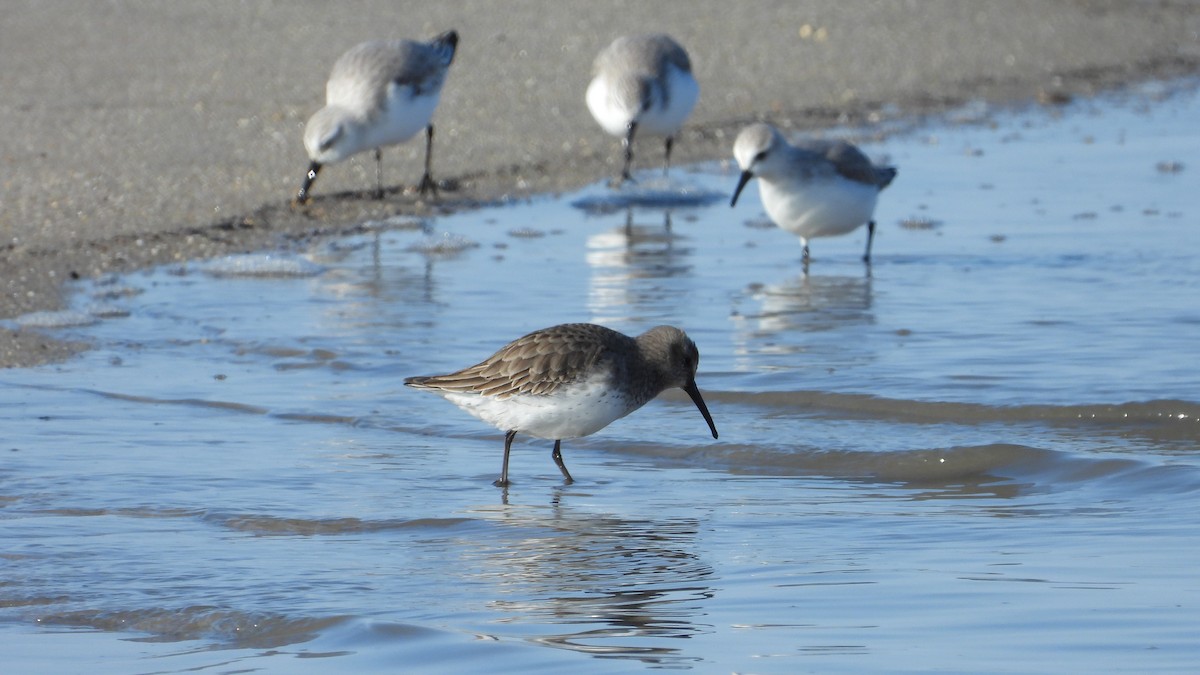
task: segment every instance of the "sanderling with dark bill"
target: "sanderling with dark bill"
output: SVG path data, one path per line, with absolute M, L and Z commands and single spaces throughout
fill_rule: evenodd
M 868 233 L 864 261 L 869 263 L 875 227 L 874 211 L 879 193 L 891 183 L 897 172 L 894 167 L 876 166 L 855 146 L 842 140 L 810 140 L 792 145 L 775 128 L 767 124 L 757 123 L 742 129 L 734 143 L 733 153 L 742 172 L 731 200 L 731 206 L 735 205 L 742 190 L 752 178 L 758 177 L 762 203 L 769 217 L 781 228 L 799 237 L 802 245 L 802 259 L 807 269 L 810 238 L 845 234 L 867 223 Z
M 431 174 L 431 160 L 434 129 L 431 120 L 458 43 L 458 33 L 450 30 L 427 43 L 404 40 L 364 42 L 349 50 L 336 61 L 326 85 L 326 105 L 309 119 L 304 132 L 304 144 L 311 162 L 296 199 L 300 204 L 308 201 L 313 182 L 324 165 L 338 162 L 360 152 L 374 149 L 377 167 L 377 197 L 382 198 L 382 147 L 404 142 L 423 129 L 426 133 L 426 152 L 424 173 L 419 186 L 420 194 L 437 190 Z

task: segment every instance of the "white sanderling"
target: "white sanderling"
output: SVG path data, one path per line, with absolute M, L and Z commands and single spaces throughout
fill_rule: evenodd
M 458 43 L 458 34 L 451 30 L 426 43 L 404 40 L 365 42 L 354 47 L 341 56 L 334 65 L 326 86 L 326 105 L 309 119 L 304 132 L 304 143 L 311 162 L 296 201 L 302 203 L 308 200 L 313 182 L 324 165 L 339 162 L 354 154 L 373 149 L 377 163 L 377 198 L 383 195 L 381 158 L 383 146 L 404 142 L 424 128 L 426 135 L 425 169 L 419 188 L 421 194 L 437 189 L 430 172 L 434 129 L 431 120 Z
M 742 172 L 730 204 L 735 205 L 740 193 L 751 178 L 759 177 L 761 200 L 768 215 L 781 228 L 798 236 L 803 246 L 802 257 L 806 268 L 809 258 L 808 239 L 818 237 L 845 234 L 866 223 L 868 234 L 864 261 L 869 263 L 875 227 L 873 215 L 879 192 L 890 184 L 897 172 L 894 167 L 876 166 L 854 145 L 840 140 L 809 140 L 796 145 L 789 144 L 775 128 L 758 122 L 743 129 L 735 141 L 733 152 Z
M 638 132 L 665 136 L 664 175 L 669 169 L 671 152 L 675 136 L 695 105 L 699 95 L 699 86 L 693 75 L 689 55 L 674 39 L 663 34 L 620 37 L 600 53 L 595 60 L 593 77 L 586 92 L 586 103 L 592 115 L 607 133 L 622 138 L 625 160 L 619 181 L 629 180 L 634 136 Z
M 717 439 L 717 431 L 695 381 L 699 357 L 697 348 L 682 330 L 671 326 L 657 326 L 634 338 L 596 324 L 563 324 L 536 331 L 506 345 L 481 363 L 447 375 L 406 378 L 405 385 L 436 392 L 472 415 L 506 431 L 502 470 L 496 486 L 508 486 L 508 461 L 512 442 L 517 432 L 555 441 L 552 457 L 568 484 L 573 481 L 561 457 L 561 440 L 588 436 L 639 408 L 668 388 L 679 387 L 688 393 Z

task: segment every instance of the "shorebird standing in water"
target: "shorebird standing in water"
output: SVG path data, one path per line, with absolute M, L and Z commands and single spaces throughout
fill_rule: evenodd
M 377 165 L 377 199 L 383 196 L 381 156 L 383 146 L 404 142 L 424 128 L 426 135 L 425 169 L 419 188 L 421 195 L 431 190 L 436 194 L 436 184 L 431 175 L 431 160 L 434 129 L 431 120 L 458 43 L 458 33 L 449 31 L 426 43 L 405 40 L 368 42 L 360 44 L 343 54 L 334 65 L 326 86 L 326 105 L 309 119 L 304 132 L 304 143 L 311 162 L 295 201 L 303 203 L 309 199 L 312 184 L 324 165 L 339 162 L 357 153 L 374 149 Z
M 536 331 L 506 345 L 484 361 L 451 374 L 406 378 L 406 385 L 435 392 L 476 417 L 506 431 L 502 471 L 495 485 L 508 486 L 508 461 L 512 442 L 517 432 L 555 441 L 552 456 L 567 483 L 574 482 L 561 457 L 561 441 L 590 435 L 639 408 L 668 388 L 681 387 L 692 399 L 717 439 L 717 431 L 695 381 L 699 357 L 697 348 L 682 330 L 668 325 L 653 328 L 634 338 L 596 324 L 563 324 Z
M 675 40 L 664 34 L 619 37 L 598 55 L 595 61 L 593 77 L 586 91 L 586 103 L 592 115 L 607 133 L 622 138 L 624 162 L 619 182 L 631 179 L 632 147 L 636 132 L 665 136 L 664 175 L 668 171 L 674 138 L 691 112 L 699 96 L 699 86 L 693 75 L 689 55 Z
M 876 166 L 855 146 L 845 141 L 811 140 L 795 145 L 789 144 L 775 128 L 758 122 L 743 129 L 735 141 L 733 153 L 742 171 L 731 201 L 731 208 L 750 179 L 759 178 L 760 196 L 766 212 L 779 227 L 799 237 L 802 244 L 802 259 L 807 270 L 810 238 L 845 234 L 866 223 L 868 232 L 864 262 L 869 262 L 875 227 L 873 216 L 878 194 L 892 182 L 897 172 L 893 167 Z

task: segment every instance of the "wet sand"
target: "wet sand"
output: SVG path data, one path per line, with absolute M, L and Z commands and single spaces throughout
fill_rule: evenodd
M 30 1 L 9 3 L 0 30 L 7 65 L 0 73 L 0 153 L 6 169 L 0 185 L 0 319 L 61 306 L 63 281 L 172 261 L 288 245 L 288 241 L 351 230 L 361 221 L 400 213 L 427 214 L 572 188 L 615 174 L 620 160 L 616 140 L 599 131 L 582 101 L 593 55 L 618 34 L 658 30 L 670 32 L 690 50 L 702 90 L 700 102 L 675 150 L 677 163 L 727 157 L 735 130 L 750 119 L 767 118 L 794 129 L 936 112 L 972 101 L 1053 103 L 1143 80 L 1191 74 L 1200 69 L 1200 3 L 1048 2 L 965 3 L 943 0 L 910 5 L 893 2 L 787 2 L 740 5 L 713 1 L 637 3 L 494 3 L 475 1 L 438 5 L 386 2 L 59 3 Z M 434 205 L 396 187 L 417 181 L 423 144 L 417 141 L 385 152 L 385 182 L 393 188 L 383 202 L 366 197 L 375 180 L 370 154 L 327 168 L 315 186 L 313 206 L 299 211 L 288 206 L 307 164 L 300 138 L 304 122 L 322 104 L 324 79 L 337 55 L 360 40 L 390 37 L 425 37 L 455 27 L 463 38 L 436 116 L 435 175 L 450 187 Z M 0 365 L 20 367 L 63 358 L 80 348 L 30 331 L 0 331 Z M 639 144 L 638 167 L 659 164 L 661 145 Z

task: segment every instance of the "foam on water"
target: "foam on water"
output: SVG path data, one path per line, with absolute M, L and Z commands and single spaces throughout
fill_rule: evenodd
M 273 253 L 267 254 L 249 254 L 231 255 L 200 263 L 198 267 L 207 274 L 219 277 L 309 277 L 317 275 L 322 271 L 321 267 L 304 258 Z
M 43 311 L 33 312 L 19 316 L 14 320 L 17 325 L 26 328 L 33 328 L 52 329 L 85 326 L 93 324 L 97 321 L 97 317 L 89 312 L 73 310 L 62 310 L 60 311 Z
M 431 256 L 453 256 L 467 250 L 479 247 L 478 243 L 462 235 L 446 232 L 439 235 L 430 235 L 409 245 L 407 250 Z

